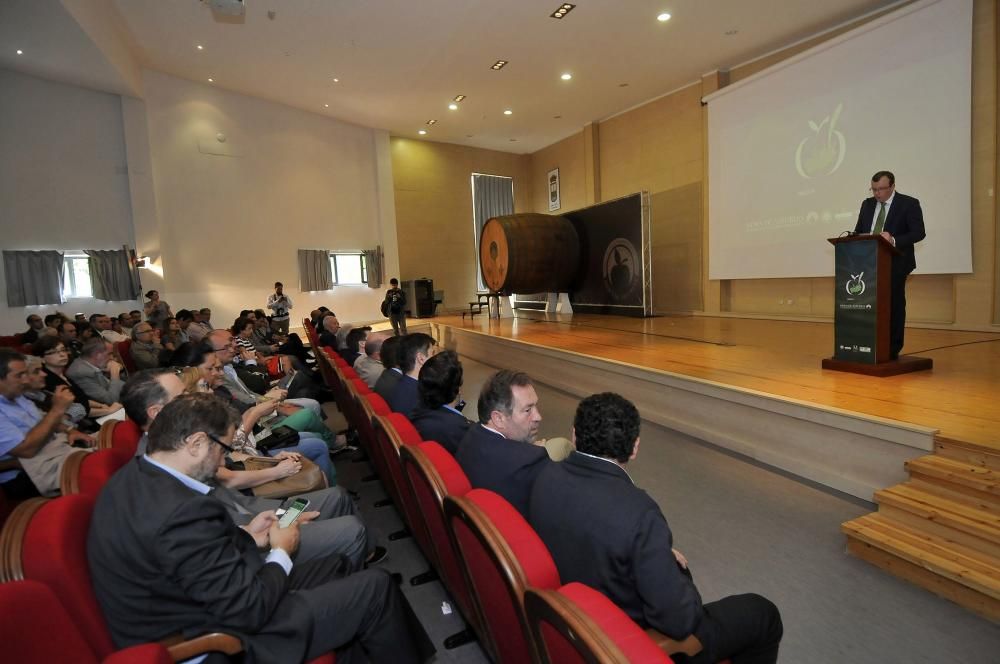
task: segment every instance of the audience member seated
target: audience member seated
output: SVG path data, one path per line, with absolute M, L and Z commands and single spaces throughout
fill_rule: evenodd
M 418 381 L 419 405 L 410 415 L 410 420 L 421 436 L 422 440 L 438 442 L 453 455 L 457 453 L 458 447 L 472 423 L 457 408 L 464 405 L 460 393 L 462 385 L 463 370 L 457 354 L 453 351 L 447 350 L 439 353 L 426 361 L 420 371 Z
M 534 443 L 542 418 L 538 408 L 538 398 L 530 378 L 526 373 L 502 370 L 489 377 L 481 389 L 478 404 L 479 423 L 471 426 L 459 446 L 456 459 L 468 477 L 472 487 L 492 490 L 507 499 L 522 515 L 527 516 L 529 497 L 535 478 L 550 462 L 544 447 Z
M 384 341 L 390 336 L 388 332 L 379 331 L 369 334 L 365 340 L 364 351 L 353 363 L 353 369 L 370 389 L 374 387 L 385 368 L 381 360 L 381 352 Z
M 59 386 L 53 393 L 48 412 L 43 414 L 24 394 L 29 385 L 25 356 L 10 349 L 0 348 L 0 462 L 4 463 L 0 472 L 0 485 L 8 499 L 17 500 L 35 495 L 52 496 L 59 494 L 61 471 L 67 457 L 74 452 L 73 444 L 91 445 L 94 440 L 74 429 L 66 430 L 63 423 L 67 407 L 74 402 L 73 394 L 66 386 Z M 16 461 L 21 468 L 20 472 L 10 461 Z
M 425 362 L 436 353 L 436 342 L 431 336 L 424 333 L 413 333 L 401 337 L 399 356 L 402 375 L 392 392 L 388 400 L 388 404 L 393 411 L 408 416 L 419 404 L 418 384 L 417 380 L 420 370 Z
M 388 403 L 393 391 L 402 377 L 402 372 L 399 366 L 400 345 L 402 337 L 390 336 L 383 341 L 381 352 L 381 361 L 383 365 L 383 370 L 372 389 Z
M 107 341 L 114 344 L 120 343 L 129 339 L 129 338 L 120 333 L 113 330 L 111 319 L 105 314 L 96 313 L 90 316 L 90 325 L 97 333 Z
M 44 366 L 40 358 L 29 354 L 24 358 L 27 369 L 26 384 L 24 396 L 34 403 L 38 409 L 44 413 L 48 413 L 51 410 L 55 385 L 52 390 L 47 389 L 47 375 L 44 370 Z M 63 418 L 61 430 L 69 432 L 74 429 L 79 430 L 80 434 L 73 434 L 73 439 L 90 446 L 95 442 L 92 436 L 87 435 L 84 431 L 97 431 L 96 426 L 91 429 L 85 429 L 83 425 L 89 422 L 86 420 L 73 419 L 70 413 L 74 411 L 82 413 L 84 408 L 75 402 L 69 405 Z
M 165 405 L 148 429 L 148 455 L 133 460 L 113 476 L 97 500 L 88 540 L 88 559 L 95 592 L 118 648 L 184 634 L 224 631 L 238 635 L 253 661 L 272 662 L 304 661 L 357 642 L 374 662 L 417 662 L 399 590 L 389 575 L 379 570 L 366 570 L 347 575 L 341 555 L 292 562 L 309 527 L 298 527 L 320 515 L 310 511 L 285 528 L 279 528 L 274 511 L 262 512 L 241 528 L 234 523 L 206 483 L 212 479 L 234 434 L 236 416 L 216 397 L 204 394 L 184 395 Z
M 549 549 L 564 583 L 580 582 L 599 590 L 644 628 L 653 628 L 682 644 L 684 654 L 671 655 L 676 662 L 712 663 L 731 658 L 733 662 L 775 663 L 783 628 L 778 610 L 769 600 L 754 594 L 731 596 L 703 605 L 684 557 L 673 548 L 672 533 L 658 505 L 647 493 L 635 486 L 624 466 L 638 455 L 640 418 L 633 404 L 617 394 L 603 393 L 585 398 L 577 408 L 572 431 L 576 449 L 562 464 L 547 464 L 534 482 L 527 518 Z
M 254 325 L 253 321 L 249 317 L 242 316 L 235 321 L 231 331 L 236 347 L 237 352 L 234 356 L 234 363 L 246 365 L 259 365 L 259 360 L 256 349 L 252 340 Z
M 21 344 L 32 344 L 39 339 L 39 332 L 46 327 L 42 318 L 36 314 L 32 314 L 26 317 L 28 328 L 21 336 Z
M 253 332 L 251 337 L 255 350 L 259 353 L 266 356 L 275 355 L 278 351 L 279 346 L 274 337 L 274 333 L 268 319 L 262 310 L 253 311 L 254 316 L 253 323 Z
M 199 310 L 196 322 L 204 328 L 208 333 L 215 329 L 211 322 L 211 318 L 212 312 L 210 308 L 204 307 Z
M 66 320 L 64 315 L 58 312 L 46 315 L 44 318 L 45 329 L 39 331 L 40 336 L 50 330 L 55 330 L 58 334 L 59 325 Z
M 188 335 L 184 331 L 178 319 L 174 317 L 168 317 L 164 321 L 160 328 L 160 342 L 164 351 L 161 355 L 161 362 L 176 350 L 180 345 L 189 341 Z M 191 318 L 187 318 L 187 323 L 189 326 Z
M 198 342 L 202 341 L 209 331 L 198 322 L 200 319 L 200 313 L 196 311 L 192 311 L 183 309 L 177 312 L 176 317 L 181 328 L 186 333 L 189 342 Z
M 82 350 L 82 343 L 77 336 L 77 326 L 74 322 L 68 321 L 64 321 L 59 328 L 59 338 L 67 349 L 70 361 L 76 360 Z
M 70 364 L 68 352 L 63 343 L 57 337 L 43 336 L 32 348 L 33 354 L 42 360 L 45 379 L 45 390 L 53 394 L 59 386 L 65 386 L 73 393 L 75 403 L 68 408 L 67 415 L 74 422 L 79 423 L 85 418 L 96 418 L 108 415 L 120 409 L 121 405 L 116 402 L 105 404 L 91 398 L 82 386 L 68 376 L 67 368 Z M 97 340 L 97 344 L 104 344 L 103 340 Z
M 320 345 L 324 347 L 328 347 L 336 351 L 338 348 L 338 342 L 337 335 L 341 327 L 340 323 L 336 316 L 331 314 L 323 317 L 320 328 L 318 329 L 319 335 Z
M 77 384 L 92 401 L 108 405 L 117 404 L 124 382 L 122 378 L 122 365 L 111 357 L 112 353 L 111 344 L 102 339 L 91 339 L 84 344 L 80 357 L 71 363 L 66 371 L 66 376 Z
M 372 329 L 370 326 L 364 326 L 351 329 L 346 338 L 347 347 L 340 353 L 343 359 L 352 367 L 356 361 L 364 352 L 366 340 Z
M 128 313 L 122 313 L 117 317 L 118 323 L 118 328 L 122 334 L 131 338 L 134 338 L 132 332 L 135 325 L 130 314 Z
M 148 321 L 139 323 L 132 328 L 132 342 L 129 348 L 129 352 L 138 369 L 149 369 L 159 367 L 161 355 L 164 349 L 161 343 L 156 340 L 154 326 Z

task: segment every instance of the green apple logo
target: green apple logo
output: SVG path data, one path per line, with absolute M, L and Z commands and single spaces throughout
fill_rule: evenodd
M 851 275 L 851 277 L 846 284 L 846 290 L 849 295 L 855 296 L 859 296 L 863 294 L 866 288 L 866 286 L 862 278 L 863 276 L 863 272 L 857 275 Z
M 818 176 L 829 175 L 835 172 L 843 162 L 846 152 L 846 140 L 844 134 L 837 129 L 837 123 L 843 108 L 842 102 L 836 108 L 832 115 L 825 118 L 817 125 L 813 120 L 808 121 L 808 125 L 813 133 L 807 136 L 798 145 L 795 155 L 796 169 L 803 178 L 808 179 Z

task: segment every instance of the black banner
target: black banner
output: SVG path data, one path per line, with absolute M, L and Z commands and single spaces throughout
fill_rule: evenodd
M 835 328 L 834 359 L 869 364 L 876 364 L 877 302 L 877 242 L 865 242 L 845 242 L 836 245 L 835 252 L 836 275 L 835 306 Z

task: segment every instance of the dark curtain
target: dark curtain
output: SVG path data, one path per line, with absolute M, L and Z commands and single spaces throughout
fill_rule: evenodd
M 94 298 L 107 301 L 122 301 L 138 299 L 140 292 L 138 276 L 130 259 L 129 253 L 125 248 L 118 250 L 85 250 L 88 259 Z
M 329 290 L 333 288 L 333 278 L 329 250 L 298 249 L 298 256 L 300 279 L 300 290 L 304 292 Z
M 16 307 L 62 303 L 63 253 L 56 251 L 3 251 L 8 307 Z
M 482 228 L 491 217 L 514 214 L 513 178 L 508 177 L 478 174 L 473 174 L 473 197 L 475 232 L 475 248 L 477 260 L 477 281 L 479 290 L 486 290 L 479 267 L 479 245 Z
M 364 250 L 364 254 L 367 268 L 367 282 L 369 287 L 373 289 L 377 289 L 381 287 L 383 278 L 382 253 L 381 247 L 377 245 L 376 249 Z

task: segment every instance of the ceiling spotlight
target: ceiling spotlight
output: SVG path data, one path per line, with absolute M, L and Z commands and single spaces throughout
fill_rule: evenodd
M 324 104 L 324 106 L 325 108 L 329 108 L 329 104 L 327 103 L 328 104 Z
M 491 69 L 495 70 L 499 70 L 503 68 L 507 63 L 508 65 L 508 61 L 502 60 L 497 60 L 491 67 Z
M 671 14 L 665 12 L 658 15 L 657 18 L 658 21 L 663 22 L 670 20 L 671 16 Z
M 17 49 L 16 52 L 17 55 L 23 55 L 23 50 L 19 49 Z
M 466 97 L 466 95 L 461 94 L 454 96 L 454 102 L 459 103 L 463 101 Z
M 449 110 L 453 110 L 453 111 L 458 109 L 458 105 L 455 103 L 450 103 L 448 106 Z
M 419 135 L 426 135 L 428 131 L 421 129 L 417 131 Z
M 436 124 L 437 120 L 435 119 L 431 119 L 426 122 L 427 125 L 432 126 L 435 124 Z
M 553 12 L 550 17 L 558 19 L 561 19 L 572 10 L 574 9 L 576 5 L 568 3 L 564 3 Z
M 509 141 L 512 142 L 517 142 L 517 139 L 515 138 L 510 138 Z
M 333 78 L 332 81 L 334 83 L 339 83 L 340 81 L 340 79 L 338 78 Z
M 213 78 L 209 78 L 206 80 L 210 83 L 214 83 L 214 79 Z
M 568 73 L 564 73 L 560 76 L 562 80 L 567 81 L 572 79 L 572 74 Z
M 732 29 L 724 32 L 724 35 L 728 36 L 732 36 L 738 34 L 739 30 L 737 29 Z
M 196 47 L 199 51 L 204 49 L 203 45 L 199 44 Z
M 512 115 L 513 111 L 509 109 L 507 109 L 503 111 L 504 116 L 505 115 Z

